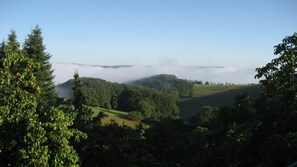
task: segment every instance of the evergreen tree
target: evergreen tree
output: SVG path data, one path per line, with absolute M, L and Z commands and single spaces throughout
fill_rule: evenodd
M 87 150 L 89 141 L 85 140 L 81 141 L 78 139 L 82 138 L 87 139 L 89 135 L 88 132 L 92 131 L 93 119 L 93 113 L 91 109 L 84 106 L 85 98 L 82 93 L 81 88 L 82 90 L 82 84 L 77 71 L 74 74 L 74 84 L 73 89 L 72 87 L 74 97 L 72 101 L 71 100 L 73 107 L 68 111 L 73 111 L 70 113 L 74 113 L 75 117 L 74 122 L 72 127 L 77 130 L 76 135 L 73 139 L 72 137 L 72 143 L 74 147 L 78 153 L 80 157 L 82 157 L 80 164 L 80 165 L 84 164 L 86 159 L 84 158 L 86 153 L 86 148 Z M 95 122 L 101 122 L 101 118 L 97 117 L 100 119 Z
M 51 56 L 47 53 L 45 51 L 46 47 L 44 46 L 43 41 L 41 29 L 37 26 L 36 26 L 28 36 L 28 37 L 25 41 L 23 48 L 25 52 L 27 57 L 31 58 L 34 62 L 38 64 L 34 69 L 32 69 L 33 73 L 36 77 L 36 80 L 37 84 L 40 88 L 41 94 L 40 92 L 40 97 L 38 97 L 38 110 L 42 110 L 43 108 L 47 108 L 54 105 L 57 97 L 55 90 L 55 86 L 53 80 L 54 76 L 53 75 L 53 70 L 51 69 L 51 65 L 49 61 Z
M 77 71 L 76 71 L 74 75 L 74 87 L 72 88 L 74 96 L 73 102 L 74 110 L 74 111 L 77 115 L 77 116 L 74 122 L 74 127 L 79 129 L 80 130 L 85 130 L 92 120 L 92 116 L 93 114 L 92 110 L 88 108 L 83 106 L 83 105 L 85 102 L 85 96 L 84 98 L 81 88 L 82 90 L 82 84 Z

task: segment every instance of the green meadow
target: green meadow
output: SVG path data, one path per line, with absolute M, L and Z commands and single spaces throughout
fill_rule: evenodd
M 187 119 L 196 114 L 200 111 L 203 106 L 213 106 L 217 107 L 226 106 L 230 106 L 234 104 L 234 99 L 236 96 L 245 94 L 251 97 L 252 101 L 256 99 L 260 92 L 260 86 L 258 85 L 201 85 L 195 84 L 193 88 L 192 98 L 184 98 L 179 100 L 178 103 L 181 112 L 181 116 L 183 119 Z
M 113 121 L 114 121 L 120 125 L 126 125 L 130 127 L 135 128 L 138 124 L 142 123 L 140 121 L 136 121 L 130 120 L 128 118 L 128 113 L 126 112 L 115 110 L 110 110 L 103 108 L 94 107 L 88 106 L 93 110 L 94 114 L 92 115 L 97 116 L 99 112 L 102 112 L 107 115 L 102 120 L 103 125 L 109 124 Z
M 213 106 L 217 107 L 226 106 L 232 106 L 234 103 L 234 99 L 236 96 L 245 94 L 251 97 L 252 101 L 256 99 L 260 92 L 260 85 L 201 85 L 195 84 L 193 88 L 192 98 L 186 98 L 180 99 L 177 103 L 179 107 L 182 119 L 187 119 L 193 116 L 199 112 L 203 106 Z M 137 125 L 141 123 L 141 121 L 135 121 L 128 119 L 128 113 L 126 112 L 115 110 L 110 110 L 103 108 L 94 107 L 90 107 L 93 111 L 95 116 L 100 112 L 106 113 L 106 117 L 102 118 L 102 123 L 105 125 L 110 123 L 114 121 L 121 125 L 126 125 L 133 128 Z

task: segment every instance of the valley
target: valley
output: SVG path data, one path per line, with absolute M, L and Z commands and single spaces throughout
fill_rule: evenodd
M 141 79 L 134 81 L 128 82 L 125 87 L 132 85 L 132 87 L 138 87 L 142 89 L 146 87 L 153 90 L 173 96 L 177 99 L 176 103 L 179 109 L 181 118 L 186 120 L 194 116 L 201 111 L 203 106 L 221 107 L 226 106 L 233 106 L 235 97 L 241 95 L 248 95 L 252 101 L 255 101 L 261 90 L 259 84 L 241 85 L 231 85 L 215 84 L 209 85 L 201 84 L 197 84 L 193 81 L 188 81 L 180 79 L 173 75 L 162 74 Z M 92 106 L 97 103 L 93 96 L 85 92 L 87 103 L 91 107 L 95 114 L 102 111 L 108 116 L 102 120 L 106 124 L 113 120 L 120 124 L 125 124 L 131 127 L 135 127 L 140 121 L 133 120 L 129 119 L 128 114 L 130 112 L 115 110 L 110 104 L 112 104 L 112 99 L 108 100 L 108 105 L 105 103 L 97 104 L 101 107 Z M 84 85 L 83 90 L 88 90 L 88 92 L 96 92 L 97 101 L 105 101 L 99 98 L 109 99 L 109 92 L 115 92 L 110 89 L 117 87 L 118 91 L 123 84 L 109 82 L 101 79 L 89 78 L 82 78 Z M 70 80 L 62 84 L 58 85 L 56 89 L 59 96 L 67 99 L 73 97 L 71 87 L 73 84 Z M 187 87 L 178 88 L 173 85 L 180 82 L 184 82 Z M 90 101 L 87 99 L 93 99 Z

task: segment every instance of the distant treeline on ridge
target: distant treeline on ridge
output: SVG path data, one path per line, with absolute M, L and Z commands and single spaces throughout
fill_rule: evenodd
M 104 80 L 95 78 L 86 78 L 81 78 L 82 86 L 82 92 L 86 99 L 85 100 L 86 104 L 91 106 L 107 108 L 108 109 L 115 109 L 124 111 L 129 112 L 141 112 L 141 119 L 157 119 L 179 117 L 179 110 L 176 104 L 176 98 L 170 94 L 164 94 L 158 91 L 149 88 L 133 86 L 131 85 L 108 82 Z M 72 98 L 73 94 L 71 89 L 74 84 L 74 80 L 70 80 L 66 82 L 57 86 L 57 90 L 60 97 L 67 98 Z

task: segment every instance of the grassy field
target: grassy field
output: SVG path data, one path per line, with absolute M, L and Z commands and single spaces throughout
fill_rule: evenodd
M 229 86 L 221 85 L 200 85 L 196 84 L 193 88 L 193 93 L 192 98 L 186 98 L 180 99 L 177 103 L 180 109 L 182 119 L 187 119 L 193 116 L 199 112 L 203 106 L 218 106 L 216 107 L 225 106 L 230 106 L 234 104 L 234 98 L 239 95 L 248 94 L 254 101 L 260 93 L 260 85 L 227 85 Z M 114 110 L 109 110 L 102 108 L 92 107 L 88 106 L 93 110 L 95 116 L 101 111 L 105 113 L 108 116 L 102 119 L 103 124 L 109 124 L 113 120 L 121 125 L 126 125 L 133 128 L 141 122 L 139 121 L 133 121 L 128 119 L 128 113 L 126 112 Z
M 189 117 L 193 116 L 199 112 L 203 106 L 218 106 L 216 107 L 225 106 L 230 106 L 234 104 L 234 98 L 239 95 L 245 94 L 249 95 L 254 101 L 256 99 L 260 92 L 260 86 L 258 85 L 227 85 L 229 86 L 221 85 L 199 85 L 195 84 L 193 90 L 193 98 L 189 98 L 181 99 L 178 101 L 178 105 L 180 109 L 181 113 L 181 117 L 184 119 L 188 119 Z
M 88 106 L 93 110 L 94 114 L 95 117 L 100 111 L 104 112 L 107 116 L 106 117 L 102 119 L 103 124 L 108 124 L 113 120 L 119 124 L 122 125 L 126 125 L 133 128 L 141 122 L 139 121 L 133 121 L 128 119 L 128 113 L 126 112 L 114 110 L 109 110 L 102 108 L 92 107 Z
M 229 86 L 221 85 L 201 85 L 195 84 L 193 90 L 193 97 L 198 97 L 211 95 L 228 91 L 229 90 L 233 90 L 242 88 L 244 86 L 236 85 L 227 85 Z

